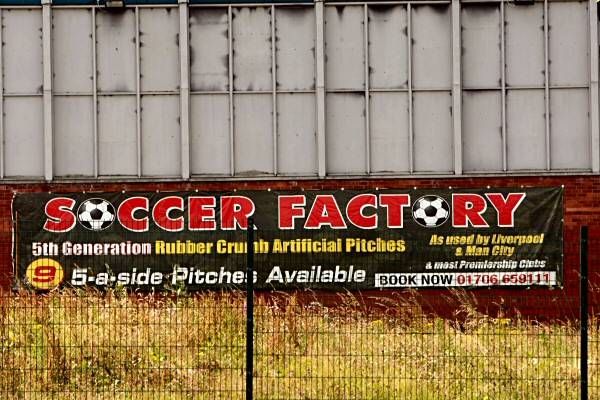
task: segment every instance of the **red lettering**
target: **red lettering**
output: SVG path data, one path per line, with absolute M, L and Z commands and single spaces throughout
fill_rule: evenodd
M 471 226 L 481 228 L 489 226 L 482 216 L 482 214 L 487 210 L 487 204 L 485 200 L 482 196 L 475 194 L 462 193 L 460 194 L 452 194 L 453 208 L 452 212 L 453 214 L 453 227 L 467 227 L 469 223 Z
M 57 268 L 54 266 L 37 266 L 34 271 L 33 282 L 38 283 L 48 283 L 53 282 L 56 276 Z
M 221 229 L 226 230 L 233 230 L 239 227 L 242 229 L 247 229 L 248 225 L 248 218 L 254 214 L 255 206 L 251 199 L 243 196 L 221 196 Z
M 514 213 L 524 199 L 525 199 L 526 193 L 512 193 L 508 194 L 506 200 L 501 193 L 487 193 L 486 196 L 497 211 L 497 223 L 499 227 L 514 227 Z
M 307 229 L 319 229 L 324 225 L 328 225 L 334 229 L 344 229 L 347 227 L 336 201 L 333 195 L 317 195 L 310 211 L 304 227 Z
M 389 194 L 381 194 L 379 197 L 379 201 L 380 205 L 387 208 L 387 228 L 403 228 L 403 208 L 410 205 L 410 196 L 407 194 L 401 194 L 397 195 Z
M 368 207 L 377 208 L 377 196 L 373 194 L 362 194 L 354 197 L 347 203 L 346 212 L 347 216 L 350 222 L 357 227 L 363 229 L 376 229 L 378 224 L 378 218 L 376 213 L 368 216 L 364 215 L 364 209 Z
M 57 197 L 48 201 L 45 207 L 45 213 L 48 218 L 45 223 L 43 228 L 47 231 L 59 233 L 69 231 L 74 228 L 76 221 L 75 215 L 72 211 L 75 204 L 75 200 L 63 197 Z
M 144 232 L 149 230 L 149 220 L 147 216 L 140 218 L 135 218 L 135 213 L 140 210 L 147 213 L 149 209 L 149 202 L 148 198 L 142 197 L 130 197 L 122 202 L 119 207 L 117 213 L 120 224 L 127 229 L 134 232 Z
M 305 195 L 283 195 L 278 197 L 279 216 L 278 225 L 280 229 L 295 229 L 295 218 L 305 218 L 305 212 L 304 207 L 306 203 Z
M 193 231 L 196 230 L 216 230 L 215 211 L 216 201 L 215 197 L 210 196 L 208 197 L 189 197 L 188 203 L 189 207 L 188 211 L 189 217 L 189 229 Z
M 183 198 L 178 196 L 170 196 L 161 199 L 155 204 L 152 213 L 153 220 L 159 227 L 167 231 L 174 232 L 184 230 L 184 219 L 182 215 L 176 218 L 172 218 L 170 215 L 172 211 L 177 210 L 183 212 L 184 204 Z

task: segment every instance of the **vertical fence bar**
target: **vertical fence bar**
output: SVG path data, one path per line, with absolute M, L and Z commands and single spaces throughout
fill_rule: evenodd
M 253 363 L 254 351 L 253 347 L 254 337 L 254 322 L 253 315 L 254 311 L 253 282 L 254 271 L 253 273 L 254 253 L 254 227 L 253 218 L 248 218 L 247 241 L 247 272 L 246 276 L 247 286 L 247 296 L 246 301 L 247 305 L 246 310 L 246 400 L 253 400 Z
M 588 400 L 588 226 L 581 226 L 580 249 L 580 316 L 581 320 L 580 343 L 580 348 L 581 400 Z

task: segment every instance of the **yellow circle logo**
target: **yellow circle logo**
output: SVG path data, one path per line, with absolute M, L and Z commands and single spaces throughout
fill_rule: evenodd
M 64 275 L 63 267 L 55 260 L 48 258 L 42 258 L 34 261 L 27 267 L 26 274 L 27 279 L 33 288 L 47 290 L 57 287 L 62 282 Z

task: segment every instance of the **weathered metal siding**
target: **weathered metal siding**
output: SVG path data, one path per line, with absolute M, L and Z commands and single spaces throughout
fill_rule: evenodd
M 152 178 L 298 176 L 507 174 L 526 171 L 539 173 L 600 171 L 600 148 L 598 132 L 596 2 L 544 0 L 520 6 L 504 1 L 438 1 L 206 5 L 187 3 L 129 7 L 122 13 L 108 13 L 101 7 L 48 5 L 1 8 L 0 97 L 1 179 Z

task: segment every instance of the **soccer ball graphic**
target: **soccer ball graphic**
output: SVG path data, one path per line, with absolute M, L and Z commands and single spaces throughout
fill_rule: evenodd
M 115 210 L 113 205 L 109 202 L 100 198 L 93 198 L 85 201 L 79 206 L 77 214 L 78 214 L 78 219 L 80 224 L 87 229 L 94 231 L 98 231 L 103 230 L 111 226 L 115 218 Z
M 414 220 L 420 225 L 426 227 L 438 227 L 445 223 L 450 214 L 450 209 L 448 203 L 441 197 L 434 195 L 428 195 L 421 197 L 415 201 L 412 208 Z

